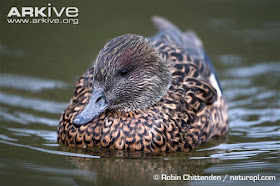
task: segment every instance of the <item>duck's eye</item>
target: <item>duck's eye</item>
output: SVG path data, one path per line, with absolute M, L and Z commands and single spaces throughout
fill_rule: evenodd
M 121 77 L 122 76 L 125 76 L 129 74 L 129 70 L 127 69 L 122 69 L 120 72 Z

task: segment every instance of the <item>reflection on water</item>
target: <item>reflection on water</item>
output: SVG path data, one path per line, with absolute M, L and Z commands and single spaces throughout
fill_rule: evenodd
M 118 11 L 115 19 L 104 17 L 101 22 L 95 18 L 104 13 L 99 9 L 91 10 L 97 6 L 80 5 L 80 25 L 73 26 L 49 25 L 37 25 L 32 27 L 21 25 L 5 25 L 7 38 L 15 38 L 9 40 L 3 39 L 0 48 L 1 62 L 0 85 L 0 166 L 1 182 L 5 185 L 19 185 L 23 180 L 27 184 L 43 183 L 58 185 L 80 185 L 126 183 L 139 185 L 144 184 L 166 184 L 170 182 L 153 181 L 153 174 L 171 174 L 220 175 L 223 179 L 226 174 L 231 175 L 275 175 L 279 181 L 280 125 L 280 111 L 279 82 L 280 76 L 279 41 L 279 21 L 275 18 L 277 7 L 275 2 L 260 1 L 256 4 L 251 4 L 247 0 L 242 6 L 249 7 L 251 16 L 247 16 L 247 9 L 238 9 L 234 8 L 242 2 L 237 1 L 226 4 L 219 1 L 208 1 L 204 4 L 215 6 L 221 4 L 223 8 L 215 8 L 215 12 L 226 10 L 234 10 L 225 12 L 219 16 L 215 14 L 209 14 L 208 10 L 199 4 L 193 4 L 189 3 L 184 6 L 176 7 L 170 14 L 158 13 L 171 19 L 183 29 L 194 28 L 202 38 L 209 54 L 213 61 L 227 99 L 229 108 L 230 130 L 228 135 L 220 138 L 215 138 L 196 149 L 187 153 L 180 152 L 176 153 L 146 154 L 139 152 L 111 151 L 96 148 L 92 149 L 78 149 L 61 146 L 56 143 L 56 129 L 60 115 L 66 107 L 73 91 L 74 82 L 77 78 L 89 65 L 102 45 L 112 37 L 128 32 L 142 34 L 147 36 L 156 31 L 148 24 L 150 16 L 155 14 L 154 9 L 145 6 L 148 17 L 138 17 L 138 9 L 128 13 L 131 17 Z M 235 184 L 253 183 L 226 180 L 225 182 L 217 181 L 205 181 L 171 182 L 174 184 L 200 185 Z M 276 184 L 276 182 L 255 182 L 259 184 Z M 169 2 L 161 7 L 169 9 Z M 201 7 L 199 11 L 191 6 Z M 13 33 L 21 27 L 21 32 Z M 51 37 L 41 37 L 45 34 Z M 30 28 L 36 30 L 31 33 Z
M 89 158 L 101 158 L 98 156 L 88 155 L 72 153 L 68 152 L 58 151 L 54 150 L 50 150 L 42 148 L 26 145 L 18 144 L 6 141 L 0 140 L 1 143 L 14 146 L 17 147 L 22 147 L 33 150 L 46 153 L 51 154 L 59 155 L 70 156 L 76 157 Z M 8 140 L 12 141 L 11 140 L 11 138 L 9 138 L 7 139 L 7 136 L 6 139 L 7 140 Z M 46 137 L 43 136 L 41 137 L 46 138 Z M 16 140 L 14 139 L 12 139 L 12 140 Z M 48 146 L 47 144 L 46 146 Z M 54 146 L 56 146 L 55 144 Z
M 52 126 L 57 126 L 57 124 L 59 121 L 60 120 L 56 120 L 42 117 L 35 116 L 31 114 L 26 113 L 17 111 L 12 114 L 4 110 L 7 110 L 2 108 L 1 107 L 1 111 L 0 115 L 2 120 L 11 122 L 15 122 L 23 124 L 38 123 L 44 124 Z
M 256 64 L 251 66 L 245 67 L 232 68 L 227 72 L 225 73 L 229 76 L 238 77 L 243 77 L 258 76 L 269 73 L 275 73 L 279 72 L 279 62 L 275 62 L 273 63 L 269 62 L 269 63 Z
M 62 113 L 63 109 L 65 108 L 67 104 L 65 103 L 61 103 L 53 101 L 44 100 L 35 98 L 31 98 L 17 95 L 14 95 L 2 93 L 0 91 L 0 103 L 3 104 L 16 107 L 22 107 L 28 109 L 30 109 L 41 112 L 54 113 Z
M 25 53 L 21 50 L 16 49 L 12 50 L 8 48 L 7 47 L 0 44 L 0 54 L 4 56 L 15 57 L 22 57 L 24 54 Z
M 21 76 L 13 74 L 1 74 L 0 76 L 1 82 L 0 80 L 0 85 L 1 87 L 5 87 L 22 90 L 34 92 L 38 92 L 45 89 L 49 89 L 62 88 L 66 86 L 66 84 L 60 81 L 48 80 L 46 80 L 38 78 Z

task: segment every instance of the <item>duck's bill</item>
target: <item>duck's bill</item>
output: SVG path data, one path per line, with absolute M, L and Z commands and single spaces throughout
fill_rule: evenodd
M 92 120 L 97 117 L 108 107 L 108 103 L 105 96 L 104 91 L 101 89 L 97 89 L 99 90 L 94 90 L 92 95 L 87 105 L 81 113 L 76 116 L 75 117 L 73 121 L 75 125 L 82 125 L 86 124 Z

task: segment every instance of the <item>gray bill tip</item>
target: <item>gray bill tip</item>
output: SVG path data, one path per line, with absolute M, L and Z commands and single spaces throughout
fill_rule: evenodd
M 75 117 L 73 121 L 74 125 L 78 126 L 86 124 L 92 120 L 97 117 L 108 107 L 108 103 L 105 96 L 104 91 L 101 89 L 96 89 L 98 90 L 94 90 L 92 95 L 87 105 L 81 113 L 76 116 Z
M 75 125 L 82 125 L 87 123 L 92 120 L 90 118 L 86 118 L 80 115 L 77 115 L 74 119 L 73 121 Z

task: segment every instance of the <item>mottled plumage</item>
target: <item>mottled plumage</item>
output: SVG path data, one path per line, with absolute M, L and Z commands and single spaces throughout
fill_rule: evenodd
M 58 142 L 64 144 L 83 148 L 98 147 L 113 149 L 138 150 L 149 152 L 170 151 L 189 151 L 214 136 L 224 135 L 228 131 L 227 116 L 227 107 L 218 82 L 211 62 L 204 52 L 201 42 L 193 32 L 182 32 L 170 22 L 160 17 L 154 17 L 153 21 L 160 31 L 157 35 L 149 39 L 137 35 L 129 34 L 118 37 L 107 43 L 100 52 L 94 65 L 86 71 L 78 81 L 72 98 L 68 107 L 60 118 L 60 123 L 58 127 Z

